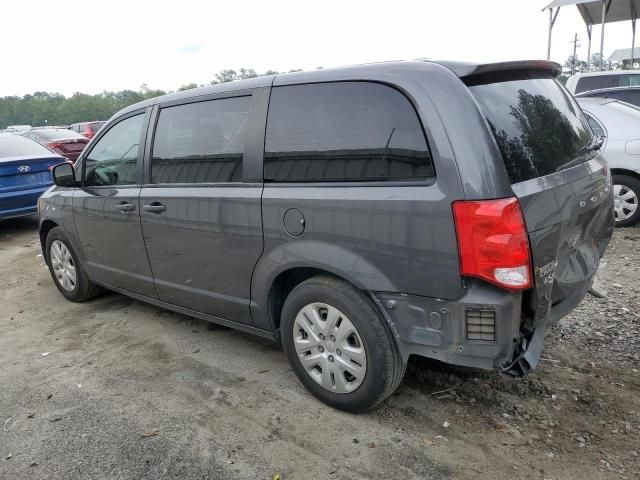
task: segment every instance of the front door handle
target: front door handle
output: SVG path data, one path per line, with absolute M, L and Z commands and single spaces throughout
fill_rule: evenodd
M 124 213 L 130 212 L 135 210 L 135 205 L 131 203 L 126 202 L 122 202 L 118 204 L 117 204 L 115 208 L 121 212 Z
M 143 208 L 144 211 L 155 213 L 161 213 L 165 211 L 166 211 L 166 206 L 158 202 L 152 202 L 154 203 L 144 205 Z

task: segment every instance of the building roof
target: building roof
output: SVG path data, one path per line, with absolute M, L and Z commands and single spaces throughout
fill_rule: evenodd
M 613 62 L 619 62 L 625 60 L 631 60 L 631 54 L 632 48 L 623 48 L 621 49 L 617 49 L 609 56 L 608 61 Z M 640 48 L 636 47 L 634 50 L 634 59 L 640 60 Z
M 602 23 L 602 0 L 554 0 L 542 10 L 572 5 L 576 5 L 582 17 L 587 25 L 596 25 Z M 640 0 L 608 0 L 607 10 L 605 23 L 609 23 L 621 21 L 629 21 L 637 18 L 640 13 Z

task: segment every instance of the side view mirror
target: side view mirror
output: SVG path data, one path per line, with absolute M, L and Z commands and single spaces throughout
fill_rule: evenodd
M 56 165 L 52 168 L 51 173 L 53 182 L 56 186 L 65 187 L 72 187 L 76 185 L 75 171 L 71 163 L 63 163 Z

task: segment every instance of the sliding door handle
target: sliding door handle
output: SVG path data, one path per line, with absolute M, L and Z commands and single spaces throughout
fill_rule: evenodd
M 150 204 L 146 204 L 143 206 L 143 210 L 148 212 L 155 213 L 161 213 L 165 211 L 166 211 L 166 206 L 158 202 L 153 202 Z
M 133 212 L 136 208 L 134 204 L 126 202 L 121 202 L 115 206 L 115 209 L 123 213 Z

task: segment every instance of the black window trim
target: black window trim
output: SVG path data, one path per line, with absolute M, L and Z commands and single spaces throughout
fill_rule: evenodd
M 94 189 L 112 189 L 116 188 L 121 189 L 140 188 L 143 177 L 143 152 L 145 151 L 146 135 L 147 130 L 151 114 L 151 107 L 147 107 L 128 112 L 104 125 L 109 127 L 100 131 L 98 135 L 94 136 L 90 143 L 91 148 L 85 152 L 83 152 L 80 160 L 81 164 L 80 173 L 81 173 L 80 186 L 81 189 L 89 188 Z M 117 185 L 85 186 L 86 161 L 85 160 L 100 141 L 112 128 L 127 119 L 141 114 L 144 114 L 137 154 L 137 183 L 133 185 Z
M 421 186 L 431 186 L 436 183 L 437 175 L 433 152 L 431 145 L 429 132 L 425 127 L 418 109 L 412 97 L 404 90 L 395 84 L 379 80 L 371 79 L 364 79 L 352 78 L 354 79 L 335 80 L 323 81 L 325 80 L 294 83 L 286 83 L 272 86 L 271 90 L 282 87 L 340 83 L 370 83 L 377 84 L 388 87 L 398 92 L 407 99 L 417 118 L 426 143 L 433 173 L 431 176 L 418 179 L 413 178 L 386 180 L 366 180 L 358 181 L 350 180 L 346 181 L 334 180 L 309 182 L 303 181 L 274 181 L 264 179 L 264 160 L 262 167 L 262 177 L 265 187 L 289 187 L 298 188 L 303 186 L 316 188 L 321 187 L 365 187 Z M 266 143 L 268 116 L 268 108 L 265 120 L 264 133 L 264 143 Z
M 223 99 L 234 98 L 249 97 L 249 117 L 248 121 L 251 122 L 252 115 L 260 115 L 261 111 L 254 111 L 253 106 L 256 93 L 260 88 L 255 89 L 248 89 L 232 90 L 225 92 L 209 94 L 177 99 L 164 102 L 154 105 L 149 124 L 143 162 L 144 164 L 144 177 L 142 185 L 143 188 L 186 188 L 209 187 L 246 187 L 254 183 L 246 178 L 245 171 L 247 164 L 247 147 L 251 133 L 252 132 L 248 132 L 243 151 L 242 174 L 242 180 L 235 182 L 159 183 L 152 183 L 152 154 L 154 141 L 161 110 L 165 108 Z

